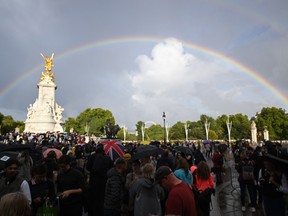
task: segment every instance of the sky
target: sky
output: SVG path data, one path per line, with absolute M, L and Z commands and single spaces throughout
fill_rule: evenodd
M 131 131 L 135 130 L 135 125 L 139 121 L 163 124 L 162 113 L 166 112 L 166 122 L 169 127 L 179 121 L 199 121 L 201 113 L 215 118 L 224 114 L 229 115 L 241 113 L 251 118 L 264 107 L 288 108 L 287 70 L 288 66 L 288 0 L 282 0 L 156 0 L 88 0 L 84 1 L 68 0 L 43 0 L 39 1 L 29 0 L 0 0 L 0 74 L 0 112 L 5 115 L 11 115 L 16 120 L 26 121 L 27 115 L 27 107 L 35 102 L 38 95 L 37 85 L 45 65 L 40 53 L 50 56 L 54 52 L 53 71 L 57 88 L 55 101 L 65 109 L 63 115 L 65 120 L 69 117 L 76 117 L 87 108 L 101 108 L 112 112 L 118 125 L 127 127 Z

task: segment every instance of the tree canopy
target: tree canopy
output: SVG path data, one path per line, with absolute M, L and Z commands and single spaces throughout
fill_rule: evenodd
M 115 124 L 115 120 L 113 115 L 111 111 L 102 109 L 103 108 L 94 108 L 96 109 L 87 108 L 87 109 L 80 113 L 75 119 L 70 117 L 65 123 L 65 127 L 66 131 L 68 131 L 72 128 L 77 132 L 81 134 L 85 134 L 85 133 L 89 134 L 93 134 L 97 136 L 103 135 L 104 133 L 104 126 L 109 119 L 111 123 L 111 124 Z

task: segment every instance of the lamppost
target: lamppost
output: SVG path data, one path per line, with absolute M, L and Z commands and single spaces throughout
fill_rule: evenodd
M 164 132 L 164 145 L 166 145 L 166 121 L 165 123 L 166 119 L 166 115 L 164 111 L 162 115 L 163 120 Z

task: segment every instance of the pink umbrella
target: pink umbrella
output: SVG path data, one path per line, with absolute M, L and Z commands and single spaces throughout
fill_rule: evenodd
M 47 157 L 49 152 L 54 151 L 56 155 L 57 160 L 58 159 L 63 155 L 61 151 L 61 150 L 54 148 L 49 148 L 43 152 L 43 155 L 45 159 Z

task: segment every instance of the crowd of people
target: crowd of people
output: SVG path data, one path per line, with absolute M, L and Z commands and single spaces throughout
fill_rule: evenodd
M 25 143 L 30 146 L 29 150 L 22 151 L 17 158 L 10 158 L 4 161 L 4 168 L 1 172 L 0 185 L 0 203 L 1 209 L 0 216 L 4 215 L 1 207 L 5 208 L 5 215 L 21 215 L 26 216 L 42 215 L 49 210 L 52 215 L 63 215 L 82 216 L 84 212 L 89 216 L 100 215 L 130 216 L 163 215 L 189 215 L 210 216 L 210 209 L 211 197 L 215 192 L 215 185 L 223 183 L 225 155 L 229 149 L 229 145 L 210 143 L 183 143 L 179 149 L 179 144 L 173 145 L 158 142 L 150 143 L 159 149 L 158 153 L 138 155 L 139 144 L 135 143 L 125 144 L 124 155 L 113 160 L 105 153 L 104 145 L 86 137 L 75 134 L 51 134 L 47 133 L 38 135 L 26 134 L 8 135 L 0 138 L 2 143 Z M 255 212 L 257 205 L 263 205 L 266 215 L 285 215 L 286 205 L 284 198 L 288 191 L 287 178 L 285 168 L 285 159 L 279 159 L 280 147 L 268 142 L 264 147 L 251 148 L 238 141 L 233 149 L 236 169 L 239 173 L 239 182 L 242 206 L 244 212 L 248 206 L 251 212 Z M 16 197 L 22 210 L 12 210 L 21 212 L 8 214 L 11 197 Z M 249 193 L 250 203 L 246 203 L 246 187 Z M 49 154 L 43 154 L 48 149 Z M 62 154 L 57 154 L 58 150 Z M 212 162 L 212 167 L 208 160 Z

